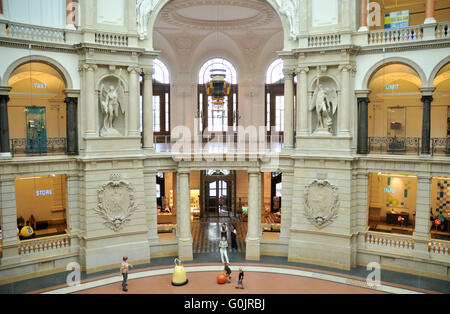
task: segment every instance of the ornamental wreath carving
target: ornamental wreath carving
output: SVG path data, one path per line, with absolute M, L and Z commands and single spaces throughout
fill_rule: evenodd
M 120 175 L 114 174 L 107 183 L 103 184 L 97 191 L 98 203 L 94 211 L 104 218 L 104 224 L 114 231 L 117 232 L 123 227 L 126 222 L 130 221 L 130 217 L 136 209 L 134 191 L 134 189 L 131 184 L 122 180 Z
M 339 199 L 338 196 L 337 187 L 325 180 L 320 180 L 316 179 L 305 188 L 305 215 L 317 228 L 322 228 L 333 222 L 337 215 Z

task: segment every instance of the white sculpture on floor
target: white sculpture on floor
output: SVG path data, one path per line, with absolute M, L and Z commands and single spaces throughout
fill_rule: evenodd
M 136 0 L 136 11 L 137 27 L 137 31 L 139 35 L 139 39 L 142 40 L 146 39 L 148 36 L 148 25 L 149 17 L 154 8 L 155 7 L 159 0 Z
M 317 118 L 318 122 L 316 132 L 321 133 L 331 134 L 333 122 L 333 116 L 337 110 L 338 104 L 337 102 L 338 98 L 337 92 L 335 88 L 331 88 L 325 87 L 320 83 L 320 72 L 318 72 L 316 87 L 309 108 L 310 111 L 316 111 Z
M 296 40 L 297 39 L 298 31 L 298 0 L 275 0 L 276 5 L 277 4 L 279 12 L 284 15 L 286 16 L 289 25 L 290 35 L 290 36 L 292 40 Z
M 120 136 L 120 134 L 114 127 L 114 121 L 118 118 L 119 114 L 119 106 L 124 115 L 126 111 L 126 102 L 122 100 L 124 93 L 124 88 L 120 85 L 120 78 L 117 85 L 110 85 L 109 88 L 105 88 L 103 83 L 101 86 L 100 91 L 100 100 L 102 111 L 105 115 L 103 127 L 100 132 L 100 136 Z

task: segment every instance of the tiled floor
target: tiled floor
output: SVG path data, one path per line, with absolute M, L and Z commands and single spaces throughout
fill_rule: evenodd
M 204 219 L 192 224 L 192 232 L 194 240 L 194 260 L 184 263 L 190 282 L 187 286 L 175 290 L 170 283 L 173 272 L 173 257 L 153 258 L 149 264 L 139 265 L 132 269 L 129 278 L 129 293 L 176 293 L 199 294 L 231 293 L 262 294 L 324 293 L 450 293 L 450 281 L 441 280 L 385 270 L 381 270 L 381 287 L 367 287 L 366 279 L 370 272 L 364 267 L 358 266 L 349 271 L 314 265 L 289 262 L 286 257 L 264 256 L 258 262 L 250 262 L 245 259 L 245 236 L 247 232 L 247 224 L 235 220 L 219 219 Z M 44 292 L 63 293 L 121 293 L 120 286 L 121 278 L 119 274 L 120 260 L 116 269 L 104 271 L 92 274 L 81 273 L 82 286 L 76 289 L 68 289 L 66 281 L 69 272 L 65 272 L 12 283 L 0 286 L 0 294 L 40 293 Z M 218 247 L 221 223 L 226 220 L 228 226 L 235 222 L 238 232 L 238 251 L 229 250 L 228 254 L 233 272 L 233 281 L 237 278 L 238 267 L 243 267 L 246 273 L 245 281 L 246 289 L 240 290 L 234 288 L 235 281 L 232 285 L 217 285 L 216 276 L 222 269 Z

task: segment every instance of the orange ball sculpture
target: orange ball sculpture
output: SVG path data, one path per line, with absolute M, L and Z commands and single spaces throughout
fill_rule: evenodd
M 223 274 L 219 274 L 217 277 L 217 283 L 220 284 L 225 284 L 227 281 L 227 279 L 225 275 Z

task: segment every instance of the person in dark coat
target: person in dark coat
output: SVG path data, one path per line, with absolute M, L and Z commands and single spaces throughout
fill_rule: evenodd
M 237 231 L 235 225 L 232 225 L 231 228 L 231 246 L 232 250 L 234 249 L 238 250 L 237 241 Z

